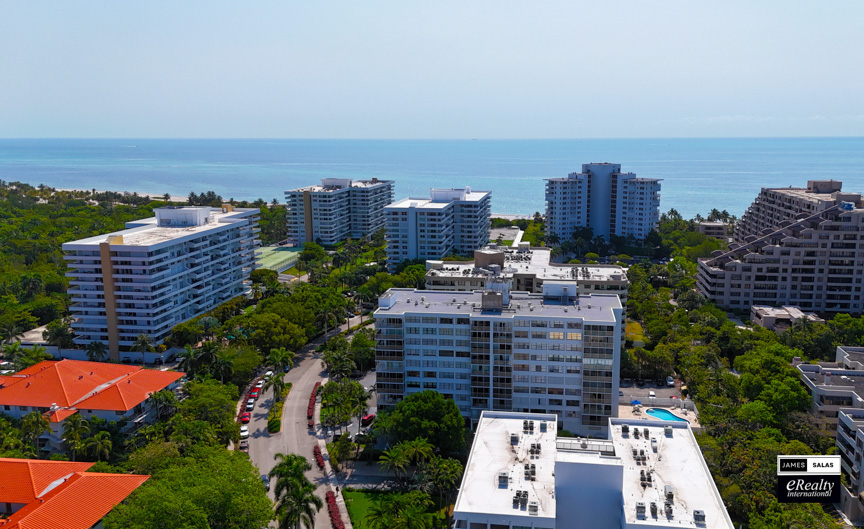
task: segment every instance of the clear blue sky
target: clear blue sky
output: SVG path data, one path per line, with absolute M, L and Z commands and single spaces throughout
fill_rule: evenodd
M 535 138 L 864 135 L 864 2 L 857 0 L 818 2 L 780 0 L 703 2 L 690 0 L 632 1 L 521 0 L 313 1 L 57 1 L 27 0 L 0 3 L 0 137 L 257 137 L 302 138 Z

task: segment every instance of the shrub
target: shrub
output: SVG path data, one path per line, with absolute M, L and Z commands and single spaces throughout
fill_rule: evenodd
M 320 470 L 324 470 L 324 462 L 323 455 L 319 446 L 316 445 L 313 450 L 314 458 L 316 463 Z
M 288 383 L 282 393 L 281 397 L 271 408 L 268 415 L 268 423 L 267 428 L 269 433 L 275 433 L 281 431 L 281 419 L 285 402 L 293 384 Z
M 328 491 L 325 496 L 329 514 L 330 516 L 333 529 L 345 529 L 345 525 L 341 517 L 336 500 L 335 493 L 332 491 Z

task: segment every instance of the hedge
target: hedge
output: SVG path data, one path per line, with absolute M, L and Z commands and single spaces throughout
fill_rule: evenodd
M 293 384 L 288 383 L 283 391 L 280 399 L 272 405 L 268 415 L 268 422 L 267 429 L 269 433 L 275 433 L 281 431 L 281 421 L 284 405 Z
M 345 529 L 345 525 L 341 517 L 336 500 L 335 493 L 332 491 L 327 491 L 326 495 L 325 495 L 332 526 L 335 529 Z

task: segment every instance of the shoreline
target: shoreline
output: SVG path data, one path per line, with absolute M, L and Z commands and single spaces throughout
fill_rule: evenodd
M 164 198 L 165 193 L 155 193 L 136 191 L 130 191 L 102 190 L 96 189 L 96 193 L 104 193 L 111 192 L 109 193 L 131 194 L 136 193 L 140 196 L 152 199 L 160 200 Z M 82 189 L 60 188 L 53 188 L 57 191 L 76 192 L 93 192 L 93 189 Z M 188 201 L 188 197 L 184 196 L 170 195 L 169 202 L 181 202 L 185 203 Z

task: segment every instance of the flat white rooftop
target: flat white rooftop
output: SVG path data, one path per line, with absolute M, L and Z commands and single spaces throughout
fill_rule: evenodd
M 554 519 L 556 515 L 555 486 L 555 471 L 557 426 L 555 414 L 501 414 L 485 411 L 477 428 L 475 439 L 465 471 L 454 511 L 464 513 L 496 513 L 515 517 L 546 518 Z M 514 501 L 517 491 L 525 491 L 528 497 L 525 501 Z M 530 420 L 533 427 L 530 431 L 524 429 L 524 422 Z M 529 505 L 537 505 L 537 514 L 529 513 Z M 533 453 L 532 447 L 539 446 L 539 453 Z
M 259 212 L 256 208 L 237 208 L 229 212 L 224 212 L 219 208 L 210 208 L 207 222 L 196 226 L 179 226 L 175 227 L 165 226 L 161 227 L 157 225 L 157 218 L 153 217 L 127 223 L 127 229 L 69 242 L 63 245 L 64 249 L 96 249 L 86 247 L 95 247 L 113 237 L 122 236 L 122 241 L 112 242 L 112 245 L 125 246 L 139 246 L 148 247 L 186 237 L 203 234 L 207 232 L 227 227 L 231 223 Z
M 501 247 L 495 248 L 490 247 L 483 250 L 493 252 L 504 252 L 505 264 L 499 275 L 506 278 L 516 275 L 532 275 L 541 279 L 569 281 L 576 280 L 612 281 L 616 280 L 627 281 L 626 271 L 621 267 L 614 265 L 564 265 L 551 263 L 551 248 L 532 248 L 528 250 L 519 250 Z M 485 269 L 475 268 L 475 261 L 427 261 L 427 274 L 434 277 L 468 277 L 484 275 L 490 275 Z
M 460 189 L 444 190 L 432 189 L 433 194 L 432 198 L 427 197 L 417 198 L 405 198 L 397 201 L 385 207 L 385 209 L 390 209 L 411 208 L 437 210 L 444 209 L 454 202 L 478 202 L 490 195 L 490 191 L 475 191 L 468 189 L 464 190 Z
M 335 192 L 343 189 L 356 188 L 370 188 L 378 186 L 387 185 L 394 182 L 391 180 L 377 180 L 379 179 L 365 180 L 337 179 L 323 179 L 321 184 L 315 184 L 308 186 L 298 188 L 288 191 L 288 193 L 309 191 L 310 192 Z
M 510 292 L 509 306 L 499 311 L 482 311 L 482 292 L 416 290 L 405 288 L 394 288 L 389 290 L 379 298 L 379 308 L 375 311 L 374 315 L 385 317 L 389 314 L 402 315 L 406 313 L 459 314 L 484 316 L 493 315 L 500 317 L 553 317 L 582 318 L 589 321 L 614 323 L 616 319 L 613 309 L 622 309 L 619 297 L 614 294 L 590 294 L 580 296 L 578 301 L 565 304 L 552 300 L 546 300 L 541 293 Z
M 694 436 L 688 426 L 683 422 L 610 419 L 610 434 L 618 456 L 622 460 L 624 467 L 623 485 L 624 515 L 628 525 L 662 526 L 707 529 L 732 529 L 733 525 L 723 504 Z M 672 516 L 667 516 L 664 510 L 667 485 L 672 487 Z M 646 462 L 637 462 L 632 453 L 633 448 L 646 452 Z M 694 513 L 697 509 L 705 513 L 705 523 L 697 523 L 694 519 Z M 643 471 L 652 475 L 651 483 L 643 487 L 641 477 Z M 646 516 L 637 515 L 637 502 L 645 502 Z M 657 516 L 652 516 L 650 508 L 651 502 L 656 502 Z M 672 427 L 671 435 L 667 435 L 664 429 L 667 425 Z M 623 433 L 621 427 L 626 424 L 629 428 L 629 433 Z M 635 428 L 639 430 L 638 439 L 634 432 Z M 652 439 L 657 441 L 655 450 Z

